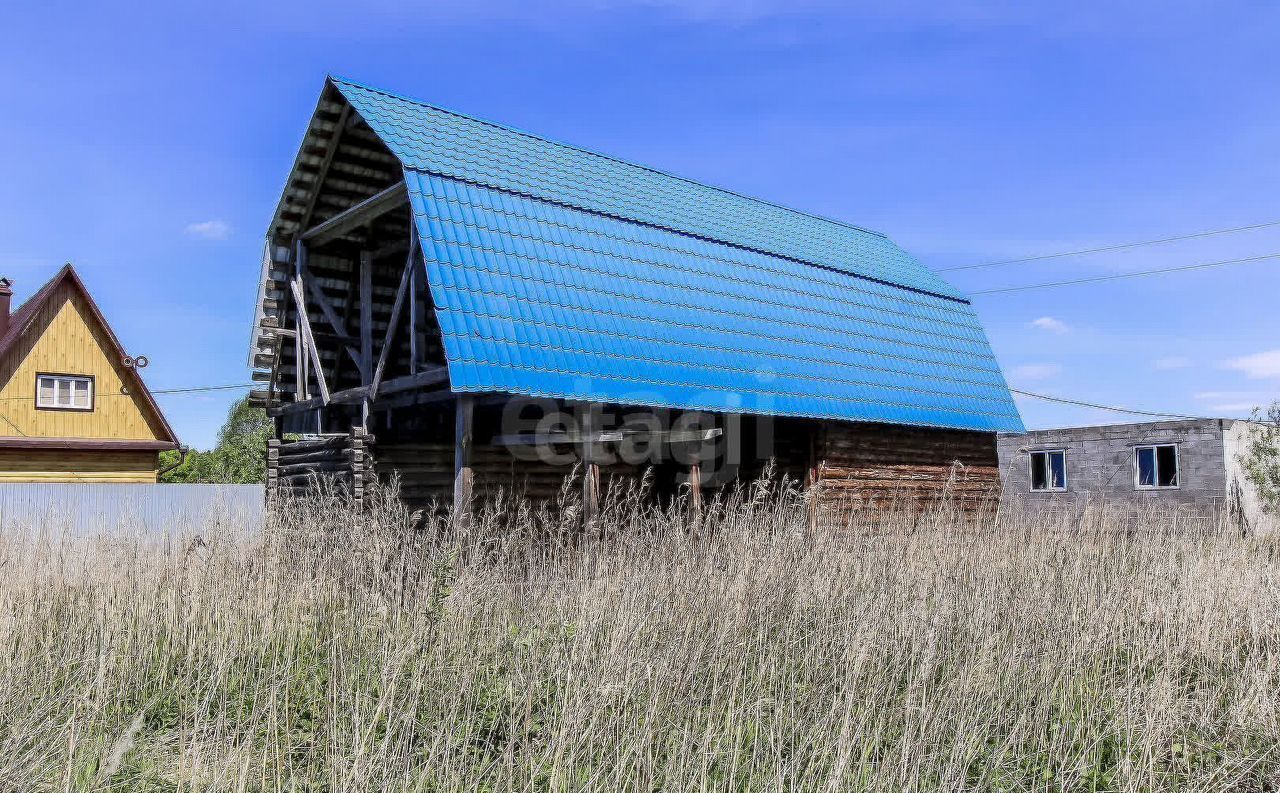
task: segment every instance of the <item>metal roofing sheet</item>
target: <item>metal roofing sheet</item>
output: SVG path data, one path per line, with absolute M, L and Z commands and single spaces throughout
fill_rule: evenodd
M 553 141 L 337 78 L 334 85 L 407 168 L 447 176 L 769 253 L 938 294 L 962 298 L 958 290 L 878 233 L 794 210 Z
M 454 388 L 605 402 L 999 431 L 1021 430 L 1020 418 L 975 312 L 956 290 L 880 234 L 763 202 L 337 79 L 339 90 L 403 164 Z
M 991 431 L 1021 429 L 1019 416 L 972 307 L 962 302 L 738 247 L 408 168 L 406 176 L 455 391 L 499 391 L 551 397 L 708 410 L 873 421 Z

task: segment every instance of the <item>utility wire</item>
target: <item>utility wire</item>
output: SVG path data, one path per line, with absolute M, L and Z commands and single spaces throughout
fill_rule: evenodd
M 1280 226 L 1280 220 L 1245 226 L 1208 231 L 1191 234 L 1138 242 L 1126 243 L 1086 249 L 1033 256 L 1029 257 L 942 268 L 934 272 L 947 272 L 996 267 L 1081 255 L 1113 251 L 1207 237 L 1253 230 L 1271 227 Z
M 183 394 L 187 393 L 208 392 L 251 388 L 259 384 L 251 383 L 245 384 L 229 384 L 150 390 L 151 395 Z M 101 397 L 124 396 L 132 396 L 136 394 L 129 392 L 108 392 L 95 394 L 95 398 Z M 2 401 L 31 401 L 32 396 L 5 397 Z
M 1041 400 L 1083 407 L 1093 408 L 1128 414 L 1162 418 L 1172 418 L 1196 420 L 1215 420 L 1212 417 L 1160 412 L 1145 410 L 1133 409 L 1052 396 L 1018 389 L 1009 388 L 1012 393 Z
M 982 295 L 1006 293 L 1108 281 L 1212 268 L 1276 259 L 1280 258 L 1280 253 L 1251 257 L 1144 271 L 1101 276 L 1012 287 L 1008 287 L 973 291 L 969 295 Z

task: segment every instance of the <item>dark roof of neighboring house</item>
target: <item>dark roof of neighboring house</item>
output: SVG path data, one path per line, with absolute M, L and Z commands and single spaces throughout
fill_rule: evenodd
M 26 334 L 33 319 L 63 284 L 68 284 L 82 296 L 92 315 L 102 329 L 113 351 L 122 359 L 127 356 L 126 351 L 72 265 L 68 263 L 61 268 L 56 275 L 47 282 L 10 315 L 8 328 L 0 340 L 0 362 L 5 359 L 20 339 Z M 157 420 L 163 439 L 175 445 L 179 443 L 178 438 L 135 367 L 128 367 L 127 371 L 144 402 Z

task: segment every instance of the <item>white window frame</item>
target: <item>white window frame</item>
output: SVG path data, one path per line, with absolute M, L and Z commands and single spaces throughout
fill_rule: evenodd
M 1029 491 L 1033 493 L 1054 493 L 1067 492 L 1069 479 L 1067 475 L 1067 448 L 1055 448 L 1053 449 L 1035 449 L 1028 452 Z M 1048 486 L 1044 488 L 1035 488 L 1034 466 L 1037 453 L 1044 455 L 1045 475 L 1046 484 L 1052 482 L 1052 470 L 1048 455 L 1061 454 L 1063 459 L 1063 485 L 1059 487 Z
M 36 377 L 36 409 L 49 410 L 91 412 L 95 409 L 96 389 L 95 378 L 91 376 L 48 373 L 38 373 Z M 74 387 L 75 383 L 86 383 L 88 388 L 88 404 L 83 406 L 74 405 Z M 52 381 L 54 388 L 52 403 L 42 400 L 42 384 L 48 381 Z M 64 389 L 69 396 L 68 403 L 60 404 L 58 400 Z
M 1182 481 L 1179 443 L 1150 443 L 1133 446 L 1133 477 L 1135 490 L 1143 491 L 1164 490 L 1177 490 L 1181 488 Z M 1160 469 L 1158 448 L 1172 447 L 1174 451 L 1175 477 L 1176 485 L 1160 485 Z M 1139 461 L 1139 454 L 1141 450 L 1152 450 L 1155 477 L 1154 478 L 1156 484 L 1148 485 L 1141 484 L 1141 473 Z

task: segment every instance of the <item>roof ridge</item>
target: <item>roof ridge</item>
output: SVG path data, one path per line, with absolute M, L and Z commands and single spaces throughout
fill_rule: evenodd
M 329 74 L 328 79 L 335 83 L 339 83 L 394 99 L 407 102 L 501 130 L 653 173 L 658 175 L 779 209 L 784 211 L 840 226 L 856 231 L 873 235 L 892 241 L 888 234 L 838 219 L 798 209 L 717 185 L 708 183 L 668 171 L 545 136 L 512 126 L 441 106 L 396 92 L 390 91 L 336 75 Z
M 92 318 L 101 328 L 114 350 L 122 356 L 127 354 L 119 338 L 92 296 L 90 291 L 69 261 L 52 277 L 11 313 L 9 326 L 0 338 L 0 362 L 7 358 L 14 346 L 24 334 L 35 313 L 47 302 L 60 284 L 68 281 L 84 298 Z M 170 442 L 178 444 L 178 437 L 136 367 L 130 367 L 126 370 L 131 373 L 139 388 L 143 400 L 158 421 L 162 434 L 167 435 Z

